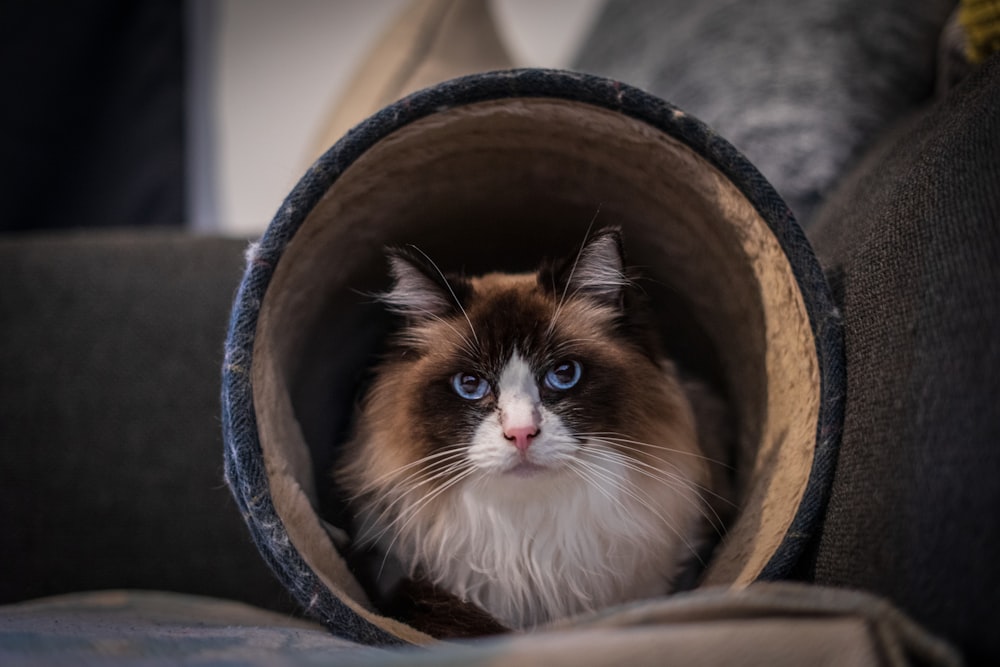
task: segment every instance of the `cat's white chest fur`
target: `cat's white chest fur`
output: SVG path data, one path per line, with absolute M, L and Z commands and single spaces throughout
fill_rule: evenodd
M 447 541 L 454 549 L 439 566 L 440 583 L 460 597 L 474 602 L 511 627 L 522 628 L 635 599 L 667 593 L 678 566 L 678 549 L 686 548 L 671 531 L 691 528 L 669 526 L 607 483 L 602 490 L 576 479 L 541 480 L 532 491 L 527 484 L 515 484 L 498 494 L 472 489 L 463 492 L 460 505 L 452 510 L 455 526 L 464 526 L 469 532 L 460 538 L 454 531 Z M 540 485 L 548 487 L 537 493 Z

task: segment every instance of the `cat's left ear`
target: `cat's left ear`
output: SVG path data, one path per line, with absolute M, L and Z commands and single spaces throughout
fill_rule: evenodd
M 414 249 L 392 248 L 387 251 L 393 286 L 389 291 L 381 296 L 381 300 L 387 305 L 390 310 L 415 322 L 443 317 L 454 311 L 460 297 L 465 291 L 465 284 L 458 280 L 449 281 L 433 262 L 419 251 Z
M 572 262 L 563 269 L 564 284 L 567 294 L 590 298 L 602 304 L 619 309 L 623 309 L 625 289 L 631 284 L 625 272 L 625 262 L 624 249 L 620 231 L 616 226 L 598 230 L 586 242 Z

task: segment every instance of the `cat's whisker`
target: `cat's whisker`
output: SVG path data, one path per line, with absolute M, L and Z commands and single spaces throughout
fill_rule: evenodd
M 395 524 L 405 517 L 403 524 L 393 531 L 395 533 L 392 540 L 386 548 L 386 554 L 381 565 L 378 576 L 380 577 L 393 546 L 398 539 L 405 531 L 410 522 L 424 507 L 446 491 L 477 471 L 470 466 L 436 489 L 403 510 L 398 517 L 387 526 L 386 530 L 392 529 Z
M 709 457 L 694 451 L 680 449 L 651 443 L 635 439 L 616 432 L 582 432 L 578 434 L 581 437 L 588 437 L 599 438 L 608 442 L 620 443 L 634 445 L 643 448 L 653 449 L 700 459 L 712 464 L 732 470 L 733 466 L 721 460 Z
M 603 484 L 599 483 L 601 480 L 595 478 L 591 472 L 590 467 L 578 459 L 571 461 L 569 469 L 576 473 L 580 478 L 584 480 L 611 502 L 617 505 L 623 512 L 628 513 L 628 508 L 623 504 L 621 500 L 608 491 Z M 616 480 L 604 479 L 617 489 L 620 489 L 620 485 Z
M 600 446 L 617 451 L 622 450 L 633 452 L 642 456 L 661 463 L 671 470 L 662 470 L 666 474 L 684 476 L 684 472 L 676 462 L 651 453 L 647 451 L 643 448 L 631 446 L 618 441 L 609 440 L 596 437 L 589 437 L 580 444 L 585 445 Z M 668 452 L 671 453 L 680 453 L 678 452 Z
M 688 478 L 675 463 L 658 456 L 653 455 L 640 448 L 623 444 L 619 441 L 601 439 L 591 437 L 588 442 L 595 444 L 599 444 L 612 449 L 618 448 L 636 452 L 669 466 L 678 472 L 672 472 L 660 469 L 634 457 L 629 457 L 630 461 L 652 468 L 682 483 L 688 488 L 694 488 L 705 494 L 711 495 L 720 501 L 736 509 L 737 505 L 727 498 L 713 491 L 709 486 L 696 483 Z M 672 453 L 685 453 L 680 451 L 665 448 Z
M 577 464 L 586 468 L 599 478 L 609 483 L 616 488 L 619 492 L 623 493 L 631 498 L 642 506 L 648 509 L 666 523 L 669 523 L 655 508 L 652 497 L 626 477 L 620 477 L 615 475 L 606 469 L 593 462 L 582 459 L 577 459 Z M 640 497 L 640 493 L 646 498 Z
M 701 486 L 691 481 L 681 473 L 663 469 L 633 457 L 627 456 L 604 443 L 593 441 L 579 446 L 581 450 L 600 454 L 606 458 L 612 458 L 617 461 L 643 467 L 653 471 L 665 482 L 674 482 L 688 489 L 696 489 L 701 490 Z M 677 466 L 670 462 L 656 457 L 652 457 L 677 470 Z
M 375 544 L 387 533 L 395 519 L 389 521 L 389 517 L 394 517 L 398 516 L 395 510 L 408 499 L 405 493 L 399 493 L 387 504 L 378 508 L 378 513 L 356 538 L 359 544 Z M 406 493 L 415 493 L 425 484 L 421 482 L 404 489 Z
M 365 494 L 380 488 L 387 482 L 396 478 L 405 471 L 420 466 L 431 464 L 437 465 L 454 459 L 458 460 L 466 455 L 465 444 L 461 444 L 437 451 L 414 460 L 409 463 L 393 469 L 373 479 L 367 481 L 361 490 L 348 498 L 353 501 Z
M 438 274 L 444 283 L 452 298 L 469 325 L 470 330 L 478 347 L 480 342 L 474 326 L 465 309 L 445 275 L 434 261 L 422 250 L 418 247 L 411 244 L 410 247 L 420 253 L 427 261 L 430 265 Z
M 546 337 L 550 337 L 554 330 L 563 307 L 568 297 L 569 287 L 573 281 L 573 277 L 584 253 L 594 225 L 600 213 L 602 204 L 598 204 L 597 208 L 586 229 L 583 241 L 576 255 L 568 277 L 567 278 L 560 298 L 556 305 L 546 333 Z
M 398 502 L 422 487 L 427 486 L 433 486 L 437 481 L 447 478 L 457 471 L 461 471 L 470 465 L 466 460 L 458 459 L 439 469 L 434 470 L 429 474 L 422 470 L 412 473 L 405 478 L 396 482 L 391 494 L 396 497 L 385 509 L 390 509 Z
M 694 483 L 683 476 L 666 472 L 646 463 L 610 450 L 599 447 L 584 447 L 580 449 L 600 459 L 615 463 L 646 477 L 672 488 L 682 488 L 690 490 L 707 491 L 703 486 Z M 715 510 L 709 504 L 699 502 L 698 497 L 692 498 L 685 494 L 678 494 L 682 499 L 701 514 L 720 537 L 724 534 L 724 522 Z
M 621 480 L 628 483 L 628 488 L 623 484 L 617 484 L 612 474 L 595 464 L 578 458 L 577 463 L 587 468 L 598 477 L 616 485 L 618 489 L 656 517 L 669 529 L 674 533 L 677 537 L 697 559 L 703 566 L 705 565 L 699 553 L 679 529 L 656 508 L 652 497 L 629 480 L 625 479 Z M 641 497 L 639 493 L 646 497 Z
M 726 523 L 712 505 L 707 502 L 698 502 L 706 495 L 716 496 L 719 500 L 735 507 L 733 503 L 714 493 L 708 488 L 692 481 L 683 476 L 667 473 L 653 466 L 613 452 L 598 449 L 590 450 L 591 454 L 608 461 L 617 462 L 636 473 L 669 487 L 684 489 L 696 492 L 696 497 L 692 498 L 685 494 L 680 494 L 687 504 L 704 517 L 715 533 L 721 537 L 725 532 Z
M 600 466 L 578 458 L 577 465 L 587 469 L 593 477 L 611 484 L 621 493 L 629 497 L 635 502 L 661 521 L 687 548 L 700 562 L 701 559 L 694 547 L 677 528 L 674 524 L 657 509 L 653 500 L 645 491 L 636 487 L 634 483 L 624 478 L 619 479 Z M 619 498 L 615 500 L 619 507 L 625 509 Z M 600 484 L 594 484 L 599 488 Z
M 424 314 L 428 319 L 438 322 L 452 330 L 459 338 L 462 342 L 464 349 L 471 355 L 475 355 L 478 351 L 476 345 L 478 345 L 478 337 L 474 343 L 469 339 L 467 334 L 458 329 L 455 325 L 450 322 L 436 313 L 426 309 L 413 309 L 412 312 Z M 396 335 L 401 339 L 407 341 L 412 345 L 418 347 L 426 343 L 425 339 L 417 333 L 419 329 L 403 332 Z M 470 330 L 475 337 L 475 332 L 469 320 Z
M 598 438 L 610 442 L 628 444 L 643 448 L 654 449 L 696 458 L 703 460 L 714 465 L 720 466 L 729 470 L 734 470 L 733 466 L 723 461 L 716 459 L 691 451 L 678 449 L 637 440 L 616 432 L 581 432 L 576 435 L 582 438 Z
M 401 520 L 409 513 L 417 510 L 456 482 L 458 478 L 465 477 L 475 471 L 474 467 L 465 462 L 458 462 L 411 486 L 398 492 L 397 500 L 402 499 L 413 502 L 400 511 L 398 515 L 393 521 L 393 524 Z M 414 500 L 409 497 L 419 488 L 429 484 L 434 487 L 418 499 Z M 434 482 L 442 479 L 447 479 L 444 484 L 433 486 Z M 386 527 L 392 529 L 392 522 Z
M 406 500 L 415 492 L 423 486 L 432 485 L 440 479 L 449 477 L 455 473 L 461 471 L 469 466 L 468 462 L 464 460 L 464 452 L 462 457 L 458 457 L 455 461 L 429 475 L 423 475 L 426 471 L 422 469 L 412 473 L 403 479 L 395 482 L 393 492 L 394 498 L 387 504 L 381 507 L 377 516 L 372 523 L 378 525 L 400 503 Z M 374 543 L 392 526 L 390 524 L 376 534 L 371 534 L 367 529 L 357 536 L 357 540 L 361 543 Z
M 610 502 L 618 507 L 625 516 L 632 516 L 633 512 L 624 504 L 620 498 L 604 487 L 608 484 L 620 493 L 626 491 L 619 480 L 600 474 L 598 467 L 583 461 L 577 458 L 572 461 L 569 467 L 576 475 L 603 496 Z M 654 510 L 652 512 L 658 515 L 660 520 L 667 521 Z M 649 507 L 648 503 L 638 501 L 641 505 Z M 677 532 L 670 526 L 672 531 Z
M 430 477 L 421 479 L 415 483 L 409 483 L 405 486 L 401 485 L 397 486 L 394 494 L 395 498 L 380 510 L 372 525 L 380 525 L 388 514 L 392 513 L 393 509 L 400 503 L 409 500 L 411 495 L 423 486 L 429 485 L 441 478 L 448 478 L 467 467 L 461 463 L 454 463 Z M 402 517 L 408 511 L 405 507 L 395 518 L 384 526 L 378 533 L 370 534 L 366 531 L 358 537 L 359 542 L 370 544 L 376 542 L 390 530 Z M 434 493 L 436 489 L 431 489 L 430 493 Z

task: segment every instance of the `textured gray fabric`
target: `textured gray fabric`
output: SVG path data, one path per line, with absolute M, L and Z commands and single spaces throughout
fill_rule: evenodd
M 17 665 L 54 665 L 134 664 L 146 667 L 186 664 L 213 665 L 328 665 L 333 654 L 340 661 L 358 657 L 362 648 L 333 636 L 315 624 L 231 601 L 159 592 L 133 591 L 102 591 L 61 596 L 0 607 L 0 664 L 10 667 Z M 381 653 L 378 649 L 365 648 L 363 652 L 370 658 Z
M 324 632 L 320 626 L 227 601 L 159 593 L 117 591 L 65 596 L 0 607 L 0 663 L 6 665 L 101 664 L 157 666 L 183 664 L 240 665 L 369 665 L 373 667 L 488 665 L 516 667 L 566 665 L 578 666 L 619 665 L 658 667 L 662 665 L 758 665 L 765 667 L 836 664 L 904 667 L 908 665 L 956 667 L 960 661 L 951 647 L 928 635 L 887 602 L 863 593 L 784 584 L 759 584 L 738 592 L 715 589 L 633 606 L 560 629 L 465 642 L 388 649 L 355 644 Z
M 1000 500 L 1000 172 L 1000 56 L 995 56 L 944 100 L 891 135 L 849 179 L 820 216 L 811 238 L 831 276 L 844 316 L 847 369 L 846 421 L 832 496 L 818 548 L 814 578 L 817 583 L 866 588 L 889 597 L 933 631 L 945 635 L 966 651 L 970 660 L 1000 665 L 1000 531 L 996 530 Z
M 229 597 L 271 607 L 289 608 L 288 596 L 271 577 L 252 544 L 223 481 L 218 396 L 219 374 L 227 315 L 242 266 L 243 241 L 188 237 L 181 233 L 118 233 L 0 237 L 0 504 L 1 602 L 84 589 L 119 587 L 154 588 Z
M 706 122 L 747 156 L 779 191 L 801 222 L 808 224 L 814 211 L 852 161 L 856 159 L 887 124 L 929 96 L 935 80 L 935 47 L 955 0 L 831 0 L 804 2 L 797 0 L 610 0 L 591 35 L 585 40 L 573 67 L 612 77 L 648 90 Z

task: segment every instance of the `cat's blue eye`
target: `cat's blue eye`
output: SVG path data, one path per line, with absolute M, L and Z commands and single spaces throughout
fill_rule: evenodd
M 569 389 L 576 385 L 579 381 L 582 373 L 582 368 L 580 363 L 574 360 L 566 360 L 558 363 L 552 366 L 546 373 L 544 380 L 546 386 L 553 390 L 564 391 Z
M 454 390 L 459 396 L 467 400 L 479 400 L 486 396 L 489 391 L 489 384 L 485 379 L 473 374 L 461 372 L 452 376 L 451 383 Z

